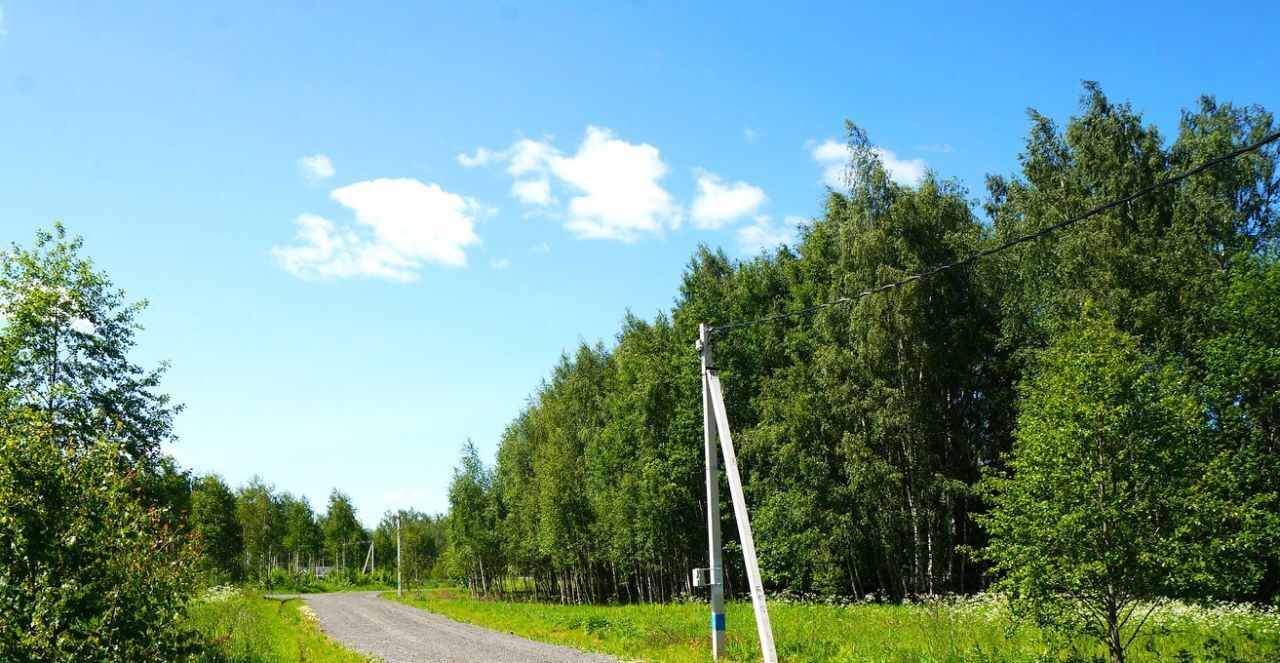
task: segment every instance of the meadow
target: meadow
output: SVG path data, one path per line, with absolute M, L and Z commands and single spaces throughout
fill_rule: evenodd
M 1058 662 L 1080 663 L 1106 660 L 1106 650 L 1092 639 L 1057 636 L 1014 620 L 1003 600 L 987 597 L 908 604 L 855 603 L 846 605 L 779 600 L 769 605 L 780 660 L 795 662 L 1049 663 Z M 438 589 L 408 592 L 397 600 L 447 617 L 538 640 L 617 656 L 627 661 L 708 662 L 708 608 L 701 603 L 610 605 L 565 605 L 472 598 L 463 590 Z M 1139 637 L 1130 650 L 1130 661 L 1263 663 L 1280 660 L 1280 609 L 1233 606 L 1199 607 L 1175 603 L 1159 610 L 1148 635 Z M 731 601 L 727 606 L 729 662 L 760 660 L 750 603 Z M 394 592 L 384 596 L 397 601 Z

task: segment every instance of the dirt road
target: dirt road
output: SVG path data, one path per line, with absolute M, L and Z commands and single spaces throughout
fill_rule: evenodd
M 313 607 L 324 632 L 354 650 L 379 657 L 389 663 L 617 663 L 616 659 L 532 641 L 512 635 L 453 621 L 444 617 L 380 598 L 376 592 L 299 595 Z

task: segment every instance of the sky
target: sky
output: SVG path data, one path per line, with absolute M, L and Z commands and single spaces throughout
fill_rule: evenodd
M 1031 107 L 1064 122 L 1077 109 L 1081 80 L 1097 80 L 1113 99 L 1130 101 L 1169 136 L 1200 95 L 1280 109 L 1280 5 L 1273 3 L 853 3 L 121 2 L 0 0 L 0 242 L 30 244 L 36 230 L 61 220 L 120 288 L 149 303 L 134 359 L 147 366 L 171 362 L 163 387 L 184 406 L 170 450 L 183 466 L 240 484 L 256 474 L 322 509 L 333 486 L 349 494 L 367 525 L 391 508 L 442 512 L 460 447 L 470 438 L 486 457 L 560 355 L 580 342 L 611 341 L 627 311 L 650 317 L 672 305 L 683 269 L 699 243 L 721 247 L 737 258 L 793 240 L 796 226 L 819 215 L 827 185 L 839 186 L 846 118 L 865 128 L 895 179 L 911 185 L 927 170 L 958 180 L 979 200 L 987 173 L 1015 173 Z

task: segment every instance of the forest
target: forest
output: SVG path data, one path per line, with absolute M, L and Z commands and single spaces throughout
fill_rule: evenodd
M 1059 232 L 891 292 L 777 322 L 728 330 L 713 345 L 739 453 L 766 588 L 807 597 L 863 597 L 888 600 L 998 588 L 1013 592 L 1085 590 L 1077 584 L 1120 588 L 1099 609 L 1130 596 L 1274 601 L 1280 591 L 1280 558 L 1276 554 L 1280 353 L 1280 265 L 1277 261 L 1277 150 L 1273 144 Z M 892 181 L 864 132 L 850 123 L 847 190 L 829 190 L 822 214 L 801 228 L 797 243 L 744 261 L 704 247 L 689 262 L 673 307 L 651 318 L 628 313 L 613 343 L 582 344 L 565 354 L 506 429 L 492 464 L 467 445 L 450 491 L 447 558 L 478 592 L 501 592 L 512 577 L 529 578 L 538 597 L 563 602 L 665 601 L 691 593 L 689 569 L 707 564 L 697 326 L 751 320 L 827 302 L 951 262 L 1122 196 L 1274 132 L 1271 113 L 1202 97 L 1169 136 L 1087 83 L 1079 112 L 1062 126 L 1033 110 L 1018 173 L 988 176 L 983 199 L 932 172 L 915 188 Z M 728 590 L 741 593 L 746 581 L 725 491 L 722 498 Z M 1074 575 L 1040 559 L 1056 556 L 1081 570 Z
M 1168 135 L 1089 83 L 1077 114 L 1062 124 L 1033 111 L 1017 173 L 988 176 L 982 197 L 933 172 L 913 187 L 893 181 L 864 130 L 849 122 L 845 186 L 827 191 L 820 214 L 800 228 L 797 242 L 742 260 L 705 246 L 690 258 L 672 308 L 649 317 L 627 312 L 614 339 L 567 350 L 504 432 L 490 461 L 467 441 L 450 484 L 448 514 L 388 513 L 367 531 L 346 495 L 334 489 L 323 511 L 258 477 L 234 489 L 216 475 L 192 473 L 163 452 L 181 409 L 162 389 L 165 366 L 146 368 L 131 360 L 145 302 L 133 302 L 83 255 L 83 243 L 58 226 L 0 255 L 0 660 L 182 660 L 193 648 L 183 617 L 194 593 L 221 582 L 305 589 L 320 575 L 350 585 L 393 581 L 396 528 L 402 529 L 405 582 L 455 581 L 486 597 L 512 594 L 564 604 L 666 602 L 694 596 L 689 569 L 707 564 L 703 441 L 697 327 L 749 321 L 828 302 L 955 261 L 1053 224 L 1274 134 L 1274 117 L 1264 109 L 1200 98 Z M 765 324 L 726 329 L 714 343 L 767 590 L 796 599 L 894 602 L 990 592 L 1013 597 L 1020 615 L 1098 635 L 1117 661 L 1152 607 L 1170 599 L 1274 604 L 1280 600 L 1280 190 L 1276 141 L 1083 222 L 892 291 Z M 727 590 L 740 596 L 746 583 L 727 493 L 722 497 Z M 377 573 L 360 575 L 372 541 Z

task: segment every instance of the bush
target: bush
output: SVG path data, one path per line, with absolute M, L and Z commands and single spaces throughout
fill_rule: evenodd
M 0 573 L 0 661 L 73 661 L 134 662 L 179 660 L 190 650 L 183 626 L 185 607 L 189 596 L 192 556 L 181 533 L 168 525 L 167 507 L 146 506 L 137 496 L 142 485 L 122 446 L 100 443 L 64 447 L 53 443 L 46 429 L 27 427 L 20 433 L 11 427 L 0 432 Z

